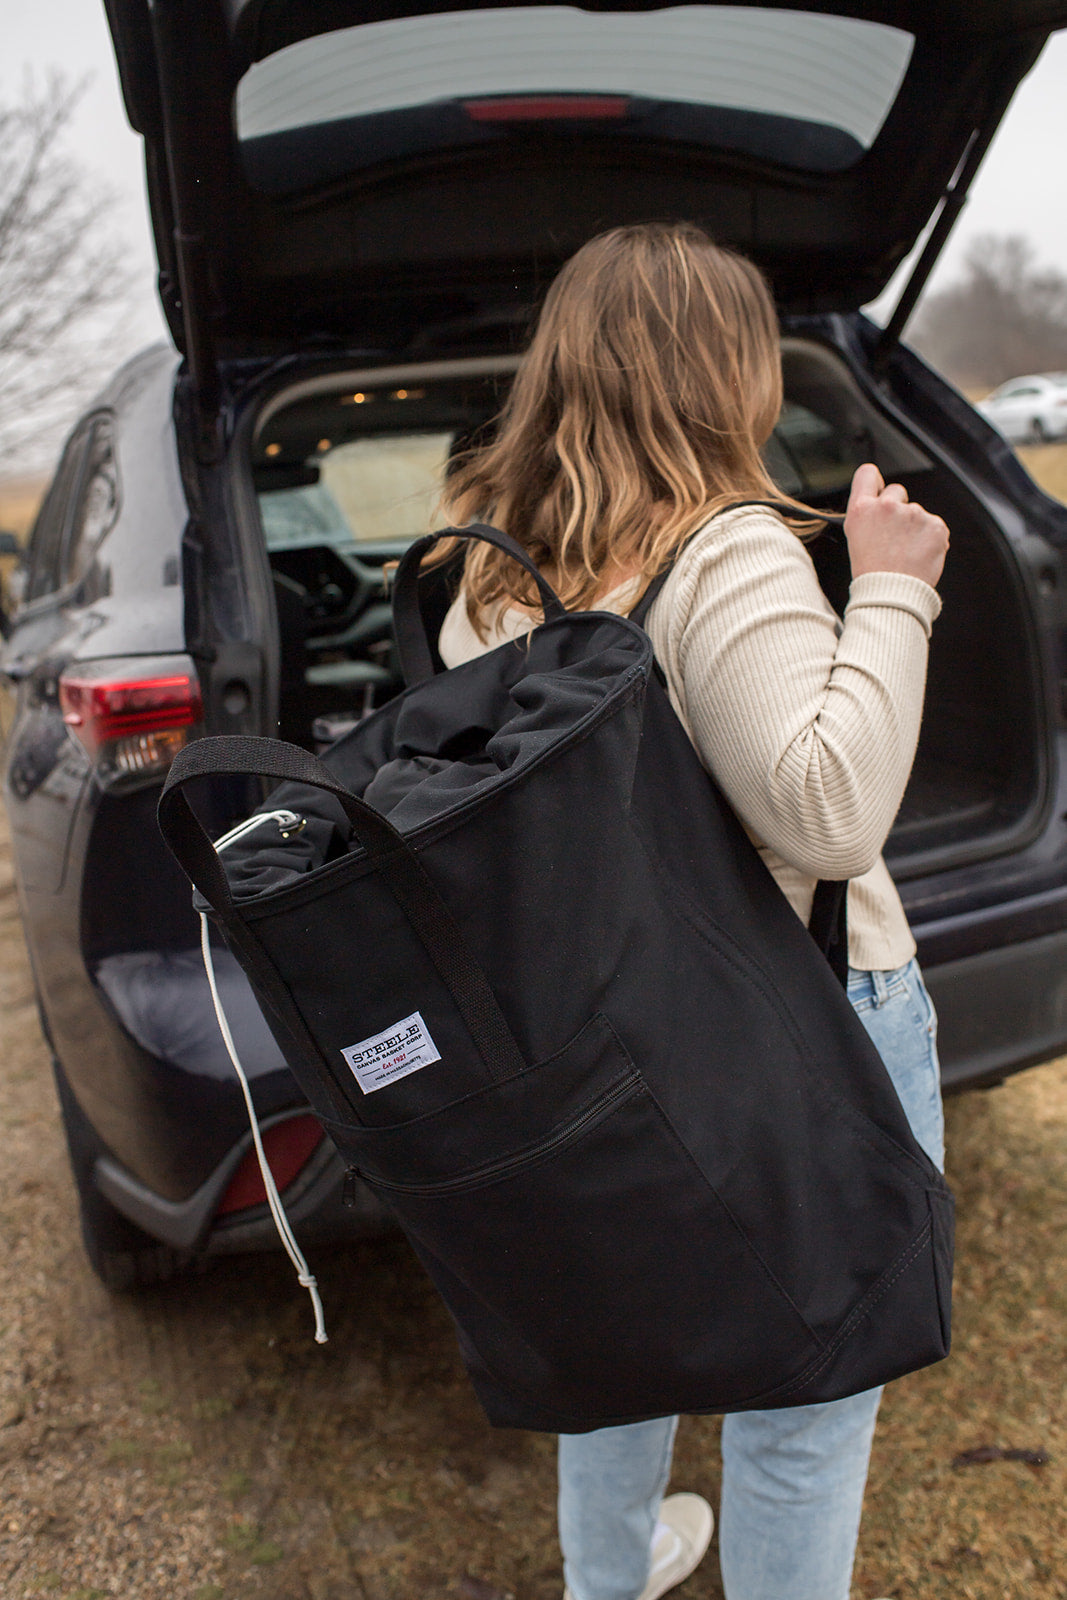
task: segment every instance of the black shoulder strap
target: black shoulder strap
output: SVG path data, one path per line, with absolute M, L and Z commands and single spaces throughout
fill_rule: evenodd
M 844 988 L 848 986 L 847 881 L 819 880 L 815 887 L 808 927 L 810 933 Z
M 654 577 L 643 593 L 637 604 L 629 613 L 631 620 L 643 627 L 650 610 L 684 551 L 707 524 L 705 523 L 686 539 L 674 554 L 668 566 Z M 789 514 L 797 515 L 797 509 L 785 502 L 771 499 L 742 501 L 723 507 L 715 516 L 747 507 L 768 508 L 782 515 Z M 843 523 L 843 515 L 819 512 L 826 522 Z
M 848 966 L 847 903 L 847 881 L 820 880 L 816 884 L 808 927 L 809 931 L 843 986 L 847 986 Z M 668 567 L 654 577 L 630 613 L 631 620 L 644 627 L 652 607 L 662 590 L 683 551 L 700 530 L 696 531 L 679 549 Z M 782 513 L 796 509 L 781 502 L 771 500 L 743 501 L 722 509 L 730 511 L 746 506 L 765 507 Z M 827 520 L 843 521 L 835 515 L 827 514 Z

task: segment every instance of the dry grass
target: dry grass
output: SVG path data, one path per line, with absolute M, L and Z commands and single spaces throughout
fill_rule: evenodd
M 11 531 L 23 539 L 31 527 L 48 480 L 43 477 L 28 478 L 0 478 L 0 529 Z
M 1017 454 L 1031 476 L 1047 493 L 1067 503 L 1067 443 L 1018 447 Z
M 998 1091 L 955 1098 L 948 1105 L 949 1175 L 957 1194 L 959 1228 L 954 1351 L 947 1363 L 894 1385 L 885 1400 L 872 1472 L 856 1582 L 857 1596 L 895 1595 L 904 1600 L 1041 1600 L 1067 1596 L 1067 1417 L 1064 1412 L 1067 1297 L 1064 1274 L 1067 1233 L 1067 1062 L 1059 1061 L 1022 1076 Z M 955 1457 L 985 1445 L 1047 1453 L 1043 1467 L 1001 1459 L 954 1467 Z

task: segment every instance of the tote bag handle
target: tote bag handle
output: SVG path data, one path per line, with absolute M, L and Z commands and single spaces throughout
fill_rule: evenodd
M 446 538 L 471 539 L 491 544 L 512 558 L 534 579 L 542 600 L 545 622 L 567 615 L 561 601 L 529 556 L 511 536 L 487 524 L 472 524 L 461 528 L 451 527 L 427 535 L 413 542 L 404 553 L 396 572 L 392 592 L 395 637 L 402 673 L 406 684 L 410 687 L 428 680 L 436 674 L 433 659 L 418 601 L 417 586 L 421 561 L 437 542 Z
M 185 784 L 197 777 L 239 774 L 263 776 L 311 785 L 332 794 L 341 803 L 356 838 L 400 906 L 448 990 L 490 1074 L 500 1080 L 527 1066 L 484 972 L 472 955 L 449 909 L 411 845 L 387 819 L 346 788 L 321 761 L 302 748 L 275 740 L 244 735 L 200 738 L 179 753 L 170 770 L 159 802 L 158 821 L 165 840 L 190 879 L 223 921 L 247 929 L 231 893 L 221 860 L 183 792 Z

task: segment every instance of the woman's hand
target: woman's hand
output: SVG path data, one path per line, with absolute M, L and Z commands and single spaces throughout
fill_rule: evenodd
M 906 488 L 899 484 L 886 485 L 877 467 L 867 462 L 854 473 L 844 524 L 853 578 L 872 572 L 897 572 L 916 577 L 935 588 L 941 575 L 949 543 L 949 531 L 944 521 L 908 500 Z

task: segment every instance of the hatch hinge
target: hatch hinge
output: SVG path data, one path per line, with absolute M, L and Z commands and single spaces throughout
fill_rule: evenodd
M 196 0 L 152 0 L 151 9 L 172 207 L 174 253 L 191 401 L 194 411 L 197 456 L 204 462 L 217 460 L 222 451 L 221 387 L 213 325 L 214 298 L 210 277 L 203 219 L 204 142 L 199 136 L 197 107 L 193 103 L 206 52 L 190 51 L 191 42 L 204 46 L 207 8 Z
M 880 335 L 870 359 L 876 371 L 884 365 L 896 347 L 945 243 L 966 202 L 968 189 L 992 136 L 993 129 L 984 137 L 981 129 L 974 129 L 963 157 L 949 186 L 943 194 L 938 213 L 926 241 L 891 315 Z
M 904 329 L 967 199 L 969 188 L 1021 80 L 1034 64 L 1048 35 L 1044 33 L 1020 39 L 1017 50 L 1005 57 L 998 81 L 991 86 L 986 106 L 978 117 L 952 178 L 942 197 L 940 207 L 923 248 L 872 353 L 871 364 L 876 371 L 885 366 L 899 342 Z

